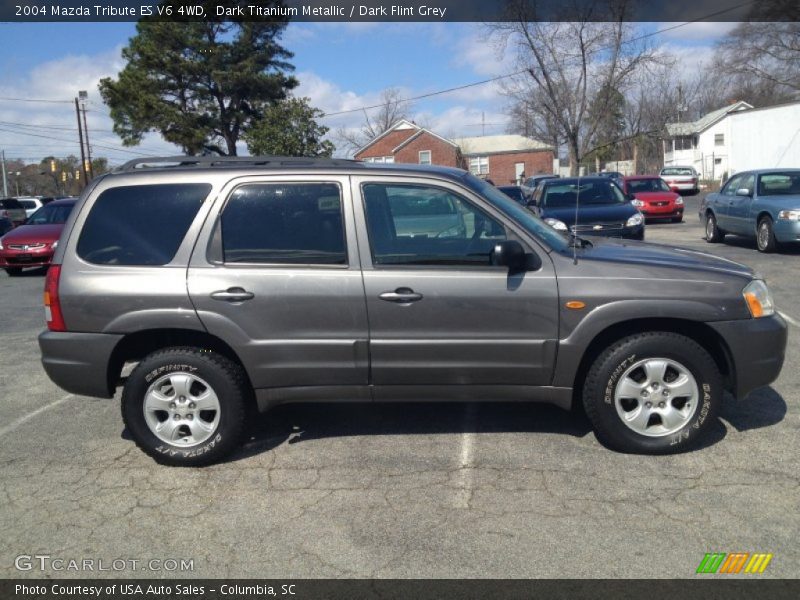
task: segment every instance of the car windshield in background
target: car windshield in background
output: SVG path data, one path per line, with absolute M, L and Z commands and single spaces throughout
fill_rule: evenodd
M 542 200 L 542 206 L 549 208 L 561 208 L 575 206 L 621 204 L 627 201 L 624 195 L 618 187 L 609 181 L 600 180 L 577 183 L 561 183 L 553 185 L 549 185 L 545 188 Z
M 785 172 L 783 173 L 772 173 L 764 174 L 759 177 L 758 192 L 758 196 L 795 195 L 800 195 L 800 172 Z
M 32 215 L 26 222 L 27 225 L 61 224 L 65 223 L 74 205 L 75 204 L 66 204 L 54 205 L 50 204 L 41 208 Z
M 666 168 L 661 171 L 662 176 L 694 176 L 694 172 L 689 168 Z
M 659 178 L 653 178 L 651 179 L 642 179 L 628 180 L 627 185 L 630 193 L 645 192 L 669 192 L 670 188 Z
M 507 196 L 493 185 L 486 182 L 470 174 L 466 174 L 463 179 L 465 184 L 490 202 L 500 210 L 512 218 L 522 227 L 530 233 L 542 240 L 553 249 L 560 252 L 566 251 L 570 246 L 568 238 L 557 231 L 547 224 L 531 211 L 525 208 Z
M 517 186 L 498 186 L 498 189 L 506 195 L 521 204 L 525 204 L 525 198 L 521 188 Z

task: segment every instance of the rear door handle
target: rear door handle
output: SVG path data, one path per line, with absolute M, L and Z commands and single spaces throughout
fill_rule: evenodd
M 231 302 L 241 302 L 254 298 L 254 294 L 240 287 L 232 287 L 225 290 L 214 291 L 210 295 L 212 299 Z
M 392 292 L 385 292 L 380 294 L 379 298 L 383 300 L 400 304 L 405 304 L 415 302 L 423 299 L 423 294 L 415 293 L 411 288 L 401 287 Z

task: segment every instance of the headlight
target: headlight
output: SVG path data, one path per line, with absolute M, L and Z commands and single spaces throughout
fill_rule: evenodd
M 778 219 L 785 220 L 796 221 L 800 221 L 800 210 L 786 210 L 778 212 Z
M 634 227 L 642 224 L 644 220 L 642 214 L 637 212 L 637 213 L 629 218 L 626 223 L 626 227 Z
M 750 282 L 743 290 L 743 295 L 749 310 L 753 318 L 757 318 L 774 315 L 775 310 L 771 292 L 764 281 L 756 279 Z
M 56 249 L 58 245 L 58 240 L 56 240 L 51 246 L 52 249 Z
M 676 205 L 683 205 L 684 203 L 684 202 L 683 198 L 679 197 L 674 200 Z
M 643 201 L 636 199 L 632 200 L 631 201 L 632 205 L 638 208 L 638 207 L 642 207 L 646 204 Z
M 553 228 L 560 231 L 567 231 L 567 227 L 565 223 L 559 220 L 551 218 L 545 218 L 545 222 Z
M 2 240 L 0 240 L 0 250 L 3 250 L 4 248 L 3 243 L 2 245 Z

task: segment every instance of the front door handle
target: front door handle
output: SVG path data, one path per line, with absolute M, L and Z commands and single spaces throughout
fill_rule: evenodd
M 212 299 L 232 302 L 240 302 L 254 298 L 254 294 L 240 287 L 232 287 L 225 290 L 213 291 L 210 295 Z
M 405 304 L 415 302 L 423 299 L 423 294 L 415 293 L 411 288 L 401 287 L 392 292 L 385 292 L 380 294 L 379 298 L 383 300 L 400 304 Z

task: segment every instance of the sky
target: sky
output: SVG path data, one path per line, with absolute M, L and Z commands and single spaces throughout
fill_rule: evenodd
M 1 23 L 0 28 L 0 148 L 9 157 L 37 163 L 44 155 L 80 155 L 73 99 L 81 89 L 89 92 L 88 124 L 94 156 L 106 156 L 112 165 L 146 155 L 178 154 L 181 150 L 163 141 L 158 134 L 149 134 L 140 146 L 124 147 L 112 130 L 112 122 L 96 88 L 101 77 L 114 76 L 125 66 L 119 54 L 135 31 L 134 23 Z M 495 77 L 514 70 L 512 53 L 497 46 L 480 23 L 293 23 L 285 30 L 281 43 L 294 54 L 295 75 L 300 83 L 294 95 L 310 97 L 312 104 L 327 114 L 377 104 L 382 89 L 397 86 L 405 97 L 412 97 Z M 495 82 L 414 102 L 414 118 L 444 136 L 465 136 L 504 133 L 509 124 L 499 83 Z M 652 42 L 677 56 L 682 69 L 703 69 L 713 53 L 713 44 L 736 23 L 691 23 L 651 37 Z M 358 127 L 363 119 L 362 111 L 321 120 L 334 131 L 340 127 Z M 642 23 L 635 26 L 642 33 L 652 33 L 678 24 L 674 23 Z

